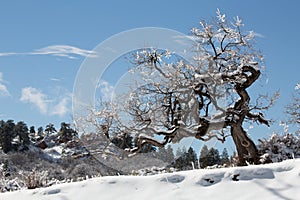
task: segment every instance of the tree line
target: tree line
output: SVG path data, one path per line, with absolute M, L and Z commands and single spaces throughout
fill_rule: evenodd
M 211 166 L 217 165 L 226 166 L 230 166 L 233 160 L 233 157 L 230 157 L 226 148 L 224 148 L 221 154 L 220 154 L 218 149 L 212 147 L 209 149 L 205 144 L 201 149 L 199 157 L 198 156 L 194 149 L 191 146 L 187 151 L 185 147 L 181 148 L 183 149 L 178 149 L 176 153 L 176 158 L 173 164 L 173 165 L 176 169 L 183 170 L 187 170 L 199 168 L 205 168 Z
M 48 135 L 57 132 L 53 124 L 49 123 L 45 128 L 39 127 L 36 132 L 34 125 L 29 128 L 26 123 L 22 121 L 16 123 L 11 119 L 6 121 L 2 120 L 0 122 L 0 146 L 3 152 L 7 153 L 11 151 L 23 151 L 28 150 L 30 145 L 42 140 Z M 78 134 L 75 130 L 71 128 L 70 124 L 62 122 L 60 128 L 58 132 L 58 142 L 63 143 L 67 142 L 73 139 L 73 137 L 78 136 Z

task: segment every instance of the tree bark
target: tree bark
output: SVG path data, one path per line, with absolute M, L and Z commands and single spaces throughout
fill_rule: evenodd
M 248 137 L 246 132 L 242 126 L 244 120 L 246 116 L 251 116 L 250 109 L 249 110 L 250 97 L 246 89 L 252 85 L 256 81 L 260 75 L 260 71 L 253 68 L 254 67 L 246 66 L 243 69 L 243 76 L 247 78 L 246 82 L 236 84 L 235 89 L 240 98 L 235 104 L 233 108 L 233 118 L 238 118 L 230 122 L 231 132 L 237 151 L 239 159 L 239 165 L 247 165 L 246 160 L 250 163 L 258 164 L 259 160 L 258 151 L 253 141 Z M 247 72 L 251 73 L 251 75 L 246 75 Z
M 253 141 L 248 137 L 246 132 L 240 124 L 233 124 L 231 127 L 231 133 L 233 140 L 235 144 L 238 155 L 239 161 L 238 165 L 239 165 L 243 166 L 247 164 L 247 162 L 257 164 L 259 163 L 258 151 Z

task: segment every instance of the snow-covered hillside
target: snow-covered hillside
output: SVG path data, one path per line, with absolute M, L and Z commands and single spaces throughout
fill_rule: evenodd
M 42 188 L 31 190 L 24 190 L 13 192 L 9 192 L 0 194 L 0 200 L 14 200 L 18 199 L 27 200 L 78 200 L 87 199 L 91 200 L 96 199 L 106 200 L 111 199 L 133 200 L 135 199 L 144 200 L 149 199 L 153 200 L 160 199 L 164 200 L 169 199 L 175 200 L 210 199 L 226 200 L 227 199 L 264 199 L 273 200 L 277 199 L 296 200 L 300 200 L 300 159 L 295 159 L 278 163 L 263 165 L 243 167 L 217 169 L 185 171 L 168 174 L 162 174 L 150 176 L 119 176 L 95 178 L 80 182 L 68 183 L 56 185 L 46 188 Z

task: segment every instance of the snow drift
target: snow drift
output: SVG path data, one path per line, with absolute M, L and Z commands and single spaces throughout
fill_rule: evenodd
M 0 200 L 13 200 L 17 199 L 28 200 L 47 200 L 51 199 L 56 200 L 66 200 L 99 199 L 103 200 L 116 199 L 128 200 L 139 199 L 149 199 L 153 200 L 164 199 L 183 200 L 216 199 L 220 200 L 233 199 L 281 199 L 292 200 L 300 199 L 300 159 L 295 159 L 277 163 L 262 165 L 217 169 L 212 169 L 185 171 L 147 176 L 114 176 L 95 178 L 79 182 L 60 184 L 45 188 L 40 188 L 32 190 L 22 190 L 14 192 L 9 192 L 0 194 Z

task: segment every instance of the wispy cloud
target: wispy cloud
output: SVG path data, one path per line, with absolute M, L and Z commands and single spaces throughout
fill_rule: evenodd
M 59 57 L 65 57 L 71 59 L 75 59 L 78 57 L 76 56 L 89 57 L 97 57 L 97 53 L 91 50 L 87 50 L 72 46 L 68 45 L 52 45 L 43 48 L 37 49 L 31 52 L 0 52 L 0 56 L 4 56 L 23 55 L 51 55 Z
M 4 81 L 2 72 L 0 72 L 0 96 L 10 96 L 10 94 L 7 88 L 4 83 L 6 81 Z
M 10 56 L 18 54 L 19 53 L 9 52 L 0 52 L 0 56 Z
M 31 54 L 36 55 L 52 55 L 61 57 L 65 57 L 69 58 L 74 59 L 76 55 L 84 57 L 96 57 L 96 53 L 94 51 L 82 49 L 73 46 L 65 45 L 51 45 L 53 46 L 49 46 L 36 50 L 35 52 L 31 52 Z
M 260 33 L 254 32 L 254 36 L 260 38 L 265 38 L 265 36 L 264 35 Z
M 50 78 L 50 80 L 56 82 L 60 82 L 61 80 L 62 79 L 54 78 Z
M 70 95 L 57 99 L 53 99 L 49 98 L 46 94 L 39 90 L 39 89 L 31 87 L 27 87 L 22 89 L 20 101 L 24 103 L 28 103 L 32 105 L 37 108 L 40 113 L 44 115 L 59 116 L 61 117 L 65 115 L 69 110 L 68 108 L 71 97 Z

